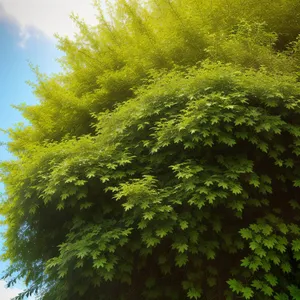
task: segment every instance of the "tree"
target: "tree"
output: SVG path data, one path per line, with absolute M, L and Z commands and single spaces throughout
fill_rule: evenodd
M 300 48 L 299 29 L 300 1 L 296 0 L 250 1 L 228 0 L 203 1 L 199 0 L 151 0 L 146 3 L 120 0 L 107 8 L 109 15 L 107 19 L 97 2 L 99 25 L 90 28 L 77 17 L 72 17 L 82 31 L 74 41 L 59 36 L 59 48 L 66 53 L 61 62 L 65 72 L 48 77 L 36 71 L 38 82 L 34 87 L 40 101 L 39 105 L 18 107 L 29 121 L 29 126 L 10 129 L 10 150 L 15 156 L 15 160 L 3 162 L 1 167 L 7 195 L 0 209 L 7 223 L 5 259 L 12 261 L 6 275 L 11 284 L 23 277 L 29 288 L 17 300 L 37 291 L 42 300 L 87 299 L 91 300 L 130 299 L 300 299 L 299 261 L 300 257 L 299 195 L 300 179 L 300 94 L 299 71 Z

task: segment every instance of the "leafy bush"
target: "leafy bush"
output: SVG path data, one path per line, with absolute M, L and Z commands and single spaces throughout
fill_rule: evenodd
M 18 278 L 25 278 L 29 288 L 18 299 L 35 292 L 43 299 L 125 299 L 300 299 L 300 282 L 299 271 L 300 249 L 299 203 L 298 190 L 300 186 L 300 84 L 298 78 L 299 46 L 297 17 L 300 13 L 299 1 L 210 1 L 175 1 L 159 0 L 140 5 L 136 2 L 118 1 L 107 22 L 99 9 L 99 26 L 90 29 L 76 17 L 81 33 L 74 42 L 60 37 L 60 47 L 66 54 L 62 62 L 65 72 L 48 78 L 37 71 L 39 82 L 34 88 L 41 101 L 37 106 L 20 107 L 31 126 L 10 129 L 12 141 L 9 146 L 17 159 L 1 163 L 3 176 L 8 195 L 1 208 L 7 224 L 5 258 L 12 262 L 6 276 L 12 285 Z M 271 11 L 266 14 L 266 4 Z

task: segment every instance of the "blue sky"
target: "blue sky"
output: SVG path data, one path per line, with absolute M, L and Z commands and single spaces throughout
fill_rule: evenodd
M 19 28 L 19 24 L 11 18 L 4 18 L 0 18 L 0 128 L 5 129 L 12 127 L 15 123 L 22 122 L 22 117 L 19 112 L 11 107 L 12 104 L 19 104 L 23 102 L 30 104 L 36 103 L 37 99 L 33 95 L 30 87 L 24 81 L 29 80 L 35 81 L 34 75 L 31 71 L 28 65 L 28 61 L 40 66 L 41 71 L 48 73 L 59 71 L 59 67 L 54 58 L 61 55 L 55 47 L 54 41 L 40 34 L 39 37 L 33 36 L 26 41 L 26 45 L 22 44 Z M 0 299 L 7 300 L 16 295 L 19 288 L 23 288 L 20 283 L 15 289 L 5 289 L 4 282 L 0 282 Z M 5 160 L 10 158 L 10 154 L 6 151 L 5 147 L 0 147 L 0 160 Z M 0 142 L 6 142 L 9 138 L 2 132 L 0 132 Z M 7 264 L 0 262 L 0 272 L 5 271 Z M 4 187 L 0 183 L 0 192 L 4 193 Z M 3 243 L 1 239 L 0 243 L 1 247 Z
M 60 71 L 59 66 L 55 59 L 62 54 L 56 49 L 53 34 L 56 33 L 73 37 L 75 28 L 69 18 L 71 11 L 79 12 L 81 17 L 85 18 L 89 24 L 95 24 L 94 12 L 89 1 L 73 0 L 63 0 L 58 2 L 57 0 L 0 0 L 0 128 L 5 129 L 14 126 L 14 124 L 24 121 L 20 113 L 15 109 L 10 106 L 21 103 L 32 104 L 36 104 L 38 101 L 33 94 L 31 87 L 24 83 L 28 80 L 35 81 L 35 76 L 31 71 L 28 62 L 38 66 L 42 73 L 51 73 Z M 16 295 L 24 287 L 21 282 L 13 289 L 5 289 L 5 282 L 0 281 L 0 300 L 8 300 Z M 7 151 L 5 147 L 0 147 L 0 160 L 9 160 L 11 156 Z M 8 138 L 4 133 L 0 131 L 0 142 L 7 142 Z M 7 264 L 0 262 L 0 274 L 4 272 Z M 0 181 L 0 193 L 5 193 L 5 188 Z M 3 246 L 3 241 L 0 237 L 0 250 Z

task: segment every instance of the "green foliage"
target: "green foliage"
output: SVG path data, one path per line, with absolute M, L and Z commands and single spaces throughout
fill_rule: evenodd
M 294 0 L 252 1 L 224 0 L 207 1 L 195 0 L 175 1 L 161 0 L 144 2 L 119 0 L 114 9 L 107 5 L 108 20 L 97 4 L 99 25 L 90 29 L 77 17 L 72 17 L 82 31 L 75 41 L 60 37 L 59 46 L 65 53 L 62 63 L 64 73 L 47 77 L 35 70 L 39 83 L 33 87 L 40 100 L 39 105 L 18 107 L 31 124 L 27 128 L 18 127 L 9 130 L 12 141 L 8 144 L 16 159 L 1 163 L 1 176 L 5 182 L 7 195 L 2 202 L 1 210 L 8 228 L 5 234 L 6 251 L 2 259 L 9 259 L 11 263 L 6 275 L 10 285 L 21 279 L 26 279 L 28 290 L 18 296 L 18 300 L 36 292 L 42 300 L 87 299 L 91 300 L 164 299 L 228 299 L 300 299 L 300 228 L 299 223 L 300 141 L 299 25 L 300 3 Z

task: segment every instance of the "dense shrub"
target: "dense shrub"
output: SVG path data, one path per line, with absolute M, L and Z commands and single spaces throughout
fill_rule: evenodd
M 2 175 L 6 184 L 7 196 L 0 209 L 7 222 L 5 259 L 12 261 L 6 276 L 12 285 L 17 279 L 25 278 L 29 288 L 18 299 L 37 291 L 42 299 L 136 300 L 141 299 L 300 299 L 299 259 L 300 255 L 299 197 L 300 177 L 300 87 L 298 74 L 299 62 L 299 25 L 300 3 L 293 0 L 255 1 L 221 0 L 209 1 L 191 0 L 179 1 L 157 0 L 142 4 L 132 1 L 118 1 L 106 20 L 99 8 L 99 26 L 90 28 L 74 17 L 82 32 L 75 41 L 59 37 L 59 47 L 66 52 L 62 62 L 64 73 L 48 77 L 37 72 L 39 82 L 34 89 L 41 102 L 35 106 L 20 107 L 31 125 L 9 130 L 12 140 L 9 146 L 16 159 L 2 163 Z

